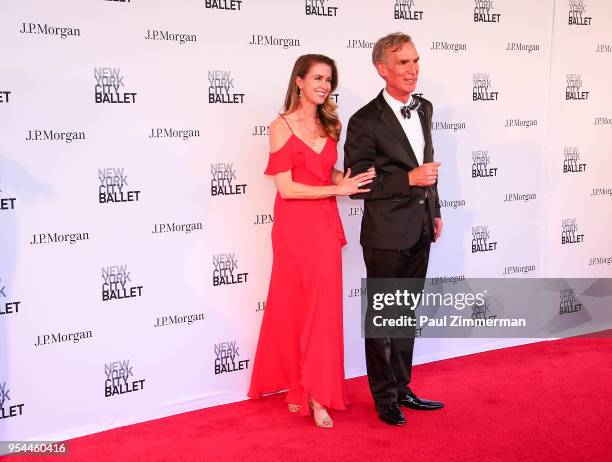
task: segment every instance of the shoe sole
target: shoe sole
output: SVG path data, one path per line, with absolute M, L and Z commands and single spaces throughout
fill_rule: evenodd
M 445 406 L 435 407 L 414 407 L 403 404 L 399 404 L 397 405 L 408 409 L 417 410 L 425 410 L 425 411 L 442 409 Z
M 392 422 L 385 420 L 381 418 L 378 419 L 385 423 L 389 425 L 396 426 L 402 426 L 406 424 L 407 423 L 406 421 L 402 422 Z

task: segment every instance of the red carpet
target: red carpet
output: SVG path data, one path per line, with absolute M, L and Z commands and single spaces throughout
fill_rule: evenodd
M 283 405 L 283 396 L 275 396 L 197 411 L 80 438 L 70 441 L 71 456 L 67 457 L 6 457 L 1 460 L 29 461 L 206 461 L 210 460 L 275 461 L 313 460 L 322 461 L 478 461 L 612 461 L 612 338 L 574 338 L 498 350 L 417 366 L 414 371 L 414 391 L 428 398 L 445 400 L 446 408 L 439 411 L 423 412 L 406 410 L 408 425 L 401 427 L 391 427 L 379 421 L 375 415 L 365 377 L 348 381 L 352 404 L 347 411 L 332 413 L 336 426 L 330 430 L 316 428 L 308 418 L 290 414 Z

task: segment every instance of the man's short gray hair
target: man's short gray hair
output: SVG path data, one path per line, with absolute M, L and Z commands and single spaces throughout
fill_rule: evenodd
M 387 50 L 396 51 L 401 48 L 402 45 L 406 43 L 413 43 L 411 36 L 400 32 L 393 33 L 379 39 L 375 44 L 372 51 L 372 61 L 375 66 L 379 62 L 384 61 Z

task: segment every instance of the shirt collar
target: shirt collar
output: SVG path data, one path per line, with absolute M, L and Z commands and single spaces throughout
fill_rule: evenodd
M 395 114 L 400 115 L 401 115 L 401 108 L 409 104 L 412 98 L 412 94 L 410 97 L 407 103 L 405 104 L 402 102 L 396 99 L 387 92 L 386 88 L 384 89 L 383 90 L 383 96 L 388 105 L 389 105 Z

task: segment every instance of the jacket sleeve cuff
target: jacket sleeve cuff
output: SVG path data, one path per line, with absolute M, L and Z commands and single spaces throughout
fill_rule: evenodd
M 409 184 L 407 172 L 399 172 L 389 175 L 384 178 L 384 182 L 383 186 L 384 190 L 388 193 L 390 197 L 404 197 L 409 196 L 413 193 Z

